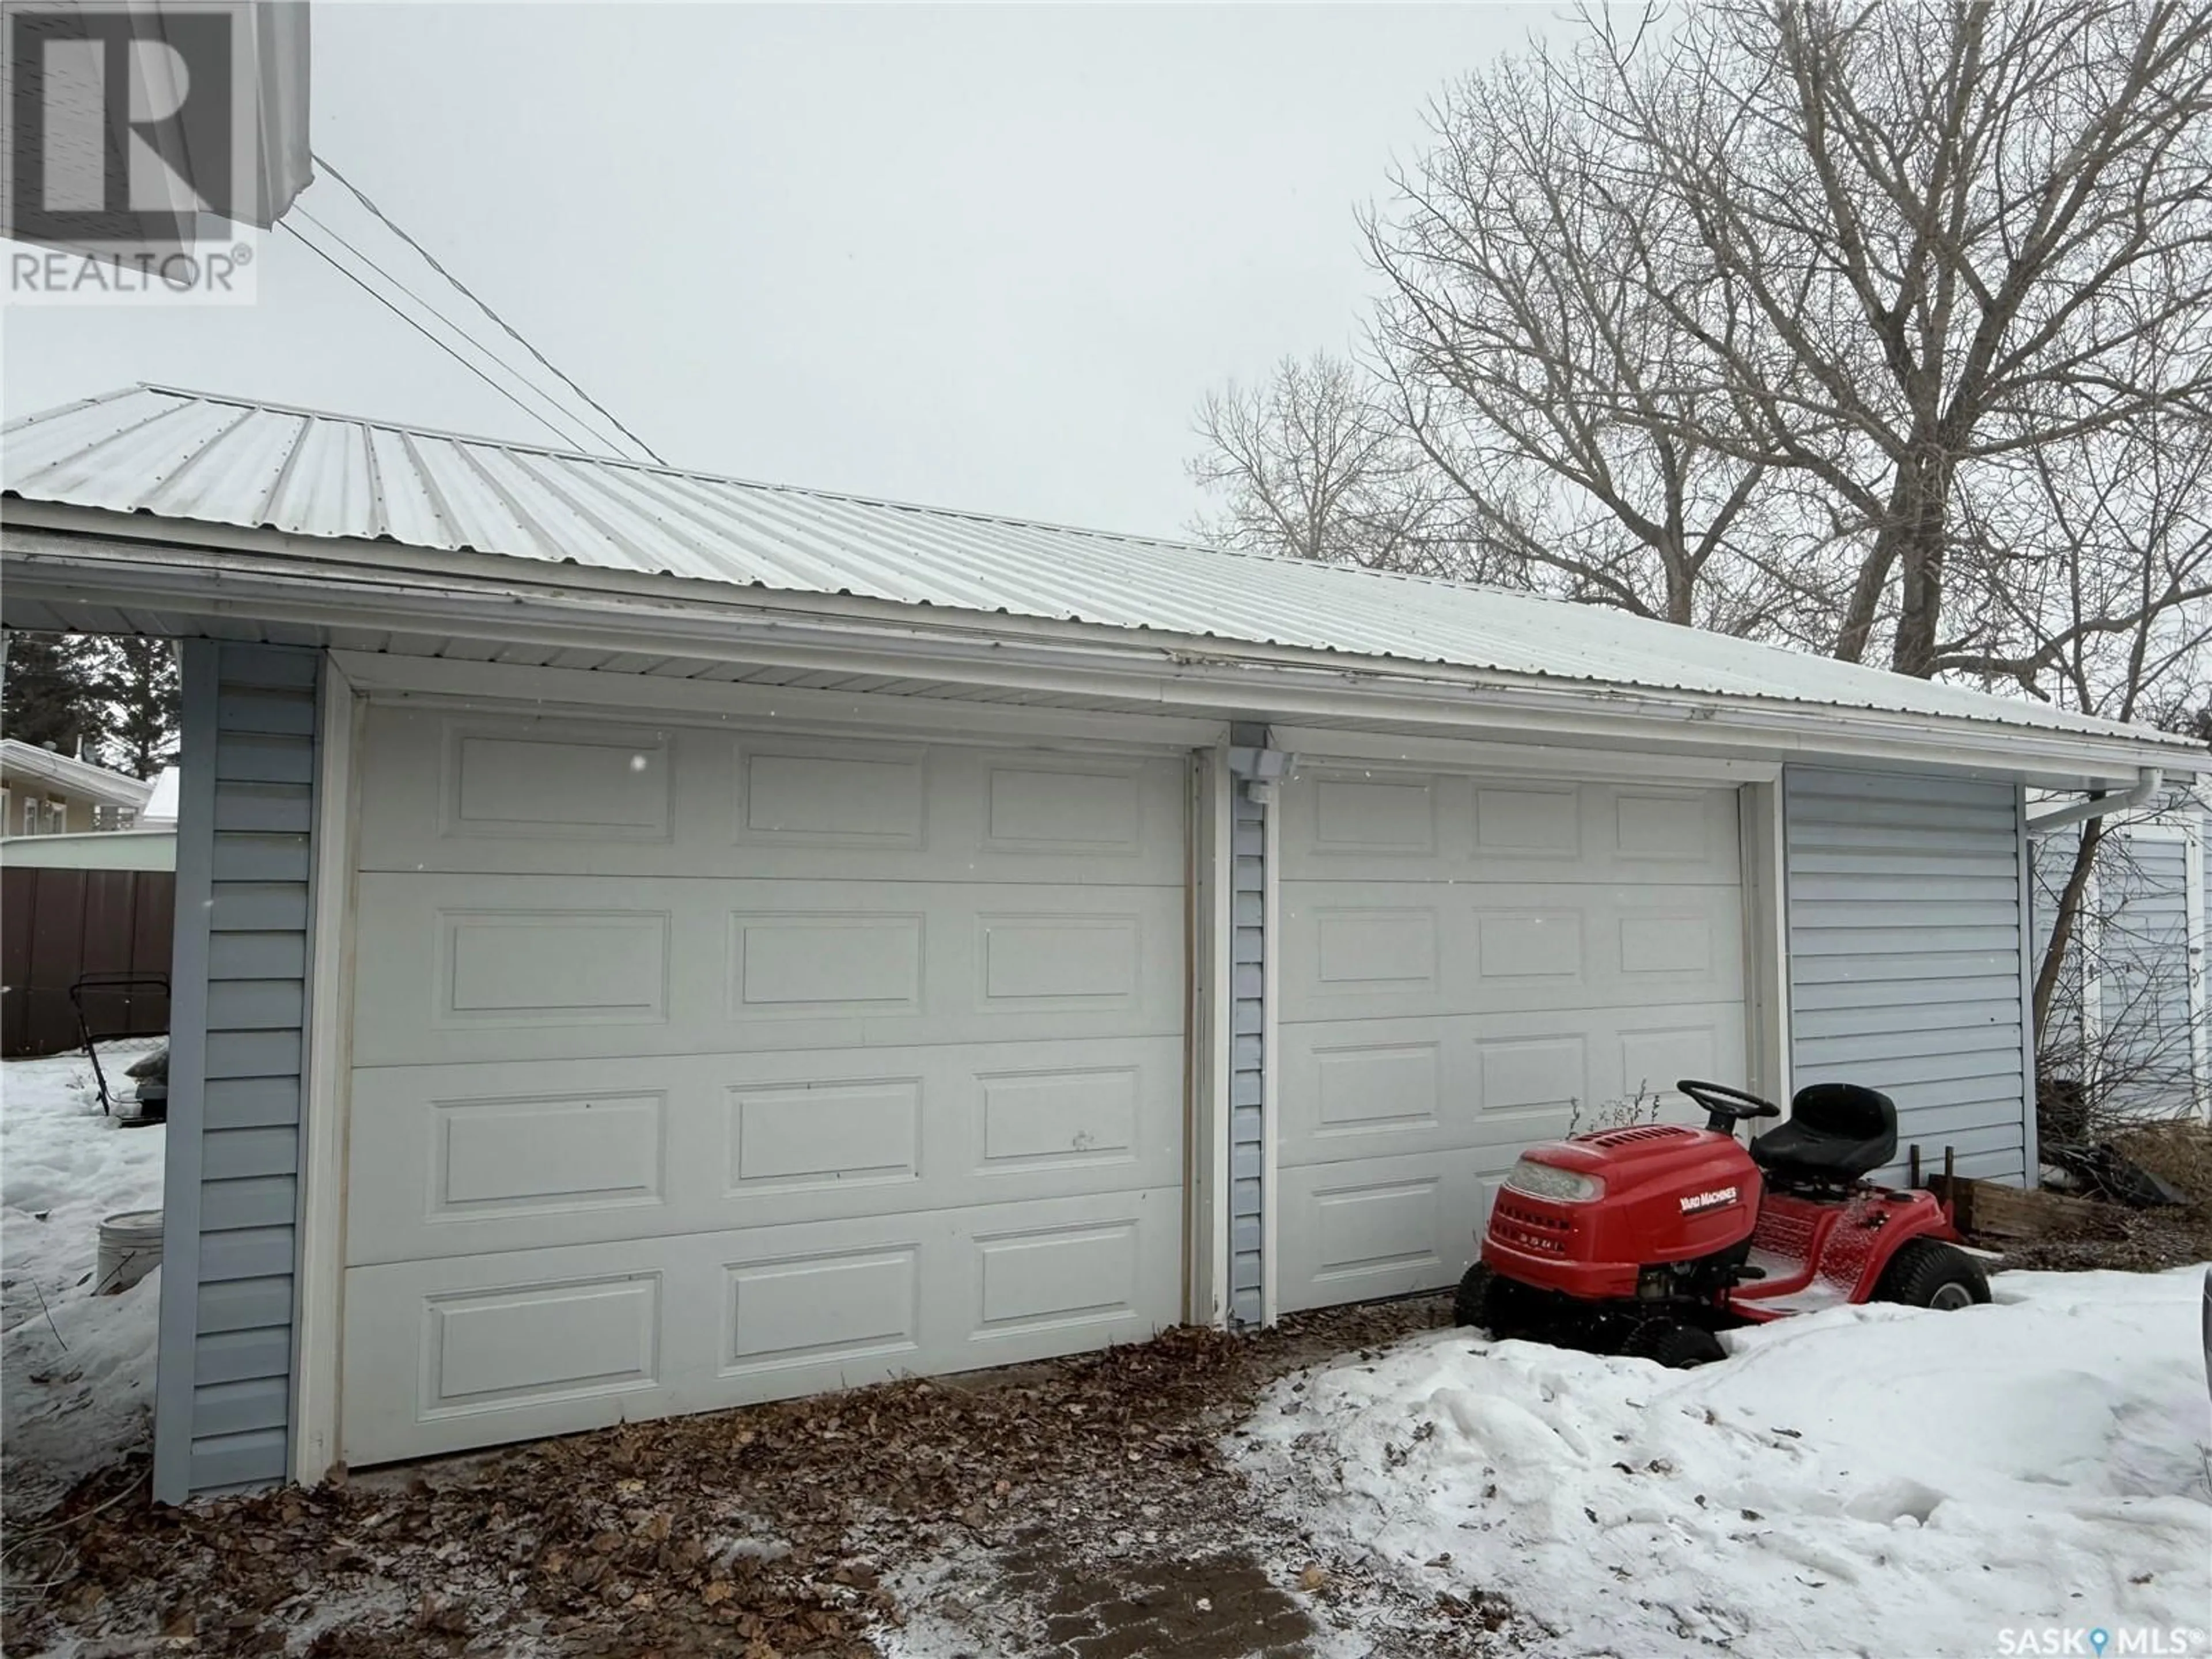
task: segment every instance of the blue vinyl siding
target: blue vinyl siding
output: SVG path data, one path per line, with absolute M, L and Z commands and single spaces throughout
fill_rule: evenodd
M 2107 1062 L 2126 1079 L 2116 1091 L 2119 1105 L 2159 1115 L 2178 1115 L 2193 1104 L 2189 900 L 2185 844 L 2179 841 L 2124 836 L 2106 885 L 2106 904 L 2112 914 L 2103 930 L 2104 981 L 2100 999 L 2112 1049 Z
M 156 1398 L 155 1498 L 163 1500 L 283 1480 L 289 1472 L 301 1119 L 319 652 L 192 640 L 185 647 L 171 1110 L 166 1181 L 161 1362 Z
M 1263 1080 L 1264 963 L 1269 942 L 1265 936 L 1265 809 L 1247 799 L 1240 783 L 1231 790 L 1231 938 L 1232 984 L 1231 1085 L 1231 1318 L 1237 1325 L 1258 1325 L 1263 1316 Z M 1266 732 L 1241 729 L 1236 741 L 1264 744 Z
M 2191 1110 L 2197 1097 L 2192 1003 L 2191 913 L 2188 846 L 2182 839 L 2135 833 L 2128 824 L 2107 827 L 2099 848 L 2095 884 L 2081 919 L 2054 997 L 2044 1047 L 2056 1074 L 2070 1078 L 2088 1071 L 2103 1105 L 2160 1117 Z M 2076 856 L 2081 830 L 2071 825 L 2035 840 L 2035 939 L 2039 959 L 2048 944 L 2059 897 Z M 2093 957 L 2098 966 L 2092 1036 L 2084 1048 L 2085 963 Z
M 2025 853 L 2021 792 L 2013 785 L 1948 777 L 1789 767 L 1784 797 L 1793 1085 L 1857 1082 L 1892 1094 L 1899 1107 L 1899 1177 L 1913 1144 L 1932 1167 L 1951 1147 L 1961 1175 L 2022 1183 L 2033 1149 L 2027 1057 Z

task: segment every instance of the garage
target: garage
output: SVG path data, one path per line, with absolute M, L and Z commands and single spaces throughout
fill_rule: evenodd
M 343 1273 L 342 1450 L 356 1465 L 920 1373 L 969 1369 L 1139 1339 L 1182 1316 L 1188 757 L 1085 744 L 1080 753 L 702 724 L 642 724 L 396 699 L 368 703 L 356 758 L 358 800 Z
M 1463 1271 L 1498 1183 L 1522 1146 L 1622 1109 L 1638 1091 L 1667 1092 L 1685 1075 L 1741 1081 L 1746 1063 L 1743 903 L 1736 790 L 1304 764 L 1284 792 L 1279 848 L 1279 1296 L 1284 1310 L 1448 1285 Z
M 1451 1282 L 1516 1151 L 1698 1072 L 1781 1097 L 1793 1082 L 1861 1082 L 1898 1100 L 1900 1142 L 1983 1180 L 2030 1184 L 2038 1165 L 2027 837 L 2155 794 L 2203 763 L 2191 738 L 1526 594 L 772 485 L 143 386 L 19 422 L 8 447 L 8 625 L 177 640 L 184 679 L 171 1073 L 152 1491 L 161 1502 L 593 1425 L 1103 1347 L 1179 1319 L 1224 1328 Z

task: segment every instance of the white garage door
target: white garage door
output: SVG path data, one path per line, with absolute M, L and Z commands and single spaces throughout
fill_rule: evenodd
M 1183 1083 L 1184 762 L 859 741 L 377 706 L 362 750 L 344 1323 L 344 1455 L 357 1464 L 923 1372 L 970 1368 L 1139 1338 L 1180 1316 Z
M 1307 767 L 1285 790 L 1280 896 L 1279 1297 L 1285 1310 L 1452 1284 L 1470 1259 L 1497 1181 L 1527 1143 L 1562 1134 L 1579 1109 L 1584 1125 L 1643 1089 L 1665 1091 L 1668 1115 L 1683 1115 L 1671 1085 L 1686 1075 L 1741 1084 L 1745 1051 L 1737 799 L 1733 790 L 1540 781 Z

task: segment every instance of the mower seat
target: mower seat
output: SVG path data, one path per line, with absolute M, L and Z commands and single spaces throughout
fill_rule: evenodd
M 1750 1157 L 1777 1184 L 1822 1185 L 1854 1182 L 1891 1160 L 1895 1152 L 1897 1116 L 1894 1103 L 1887 1095 L 1859 1085 L 1821 1083 L 1800 1090 L 1793 1099 L 1790 1118 L 1771 1131 L 1751 1140 Z

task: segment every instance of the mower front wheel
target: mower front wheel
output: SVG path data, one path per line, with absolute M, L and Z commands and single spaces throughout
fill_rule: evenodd
M 1499 1277 L 1487 1264 L 1478 1261 L 1465 1272 L 1454 1297 L 1454 1322 L 1456 1326 L 1480 1328 L 1498 1340 L 1526 1334 L 1537 1323 L 1537 1294 L 1522 1285 Z
M 1482 1324 L 1489 1286 L 1492 1274 L 1486 1264 L 1478 1261 L 1467 1269 L 1455 1291 L 1453 1307 L 1454 1325 L 1460 1327 L 1479 1327 Z
M 1973 1258 L 1954 1246 L 1938 1239 L 1915 1238 L 1902 1244 L 1882 1272 L 1872 1299 L 1940 1310 L 1953 1310 L 1991 1301 L 1986 1277 Z
M 1725 1352 L 1716 1334 L 1702 1327 L 1664 1315 L 1645 1319 L 1631 1332 L 1620 1346 L 1623 1355 L 1649 1359 L 1670 1369 L 1687 1369 L 1724 1358 Z

